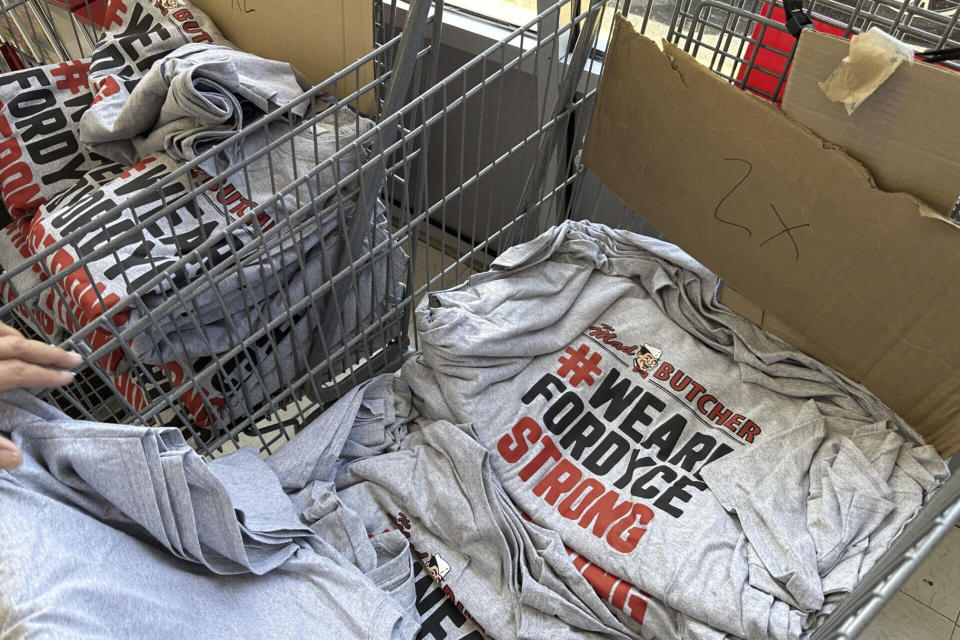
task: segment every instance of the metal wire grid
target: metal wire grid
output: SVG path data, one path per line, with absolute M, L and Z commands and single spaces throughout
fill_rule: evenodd
M 657 17 L 654 0 L 631 8 L 619 2 L 596 3 L 570 21 L 559 4 L 509 35 L 455 73 L 407 102 L 400 120 L 361 135 L 353 146 L 368 144 L 389 126 L 403 131 L 383 157 L 387 159 L 385 196 L 392 209 L 395 226 L 388 245 L 404 246 L 414 268 L 423 264 L 430 279 L 407 297 L 405 313 L 426 290 L 458 284 L 508 246 L 582 209 L 582 170 L 576 158 L 578 140 L 569 140 L 569 131 L 587 119 L 575 117 L 591 105 L 601 63 L 584 59 L 583 74 L 558 64 L 572 55 L 572 44 L 588 21 L 593 52 L 603 50 L 611 13 L 629 8 L 647 27 Z M 401 344 L 407 336 L 406 320 L 389 318 L 404 329 L 389 333 L 385 321 L 368 328 L 338 350 L 323 344 L 324 362 L 309 367 L 310 374 L 289 382 L 291 393 L 248 406 L 244 415 L 223 415 L 212 428 L 201 431 L 173 400 L 258 340 L 273 341 L 271 332 L 284 320 L 270 317 L 263 328 L 226 353 L 214 355 L 201 371 L 185 371 L 185 382 L 171 387 L 154 371 L 138 362 L 124 341 L 134 333 L 159 329 L 139 297 L 126 301 L 144 316 L 138 323 L 117 330 L 109 313 L 77 332 L 72 341 L 89 343 L 94 330 L 109 333 L 110 342 L 90 352 L 97 359 L 118 348 L 140 386 L 155 392 L 155 400 L 140 410 L 115 393 L 109 378 L 91 368 L 68 394 L 55 393 L 59 403 L 75 415 L 89 415 L 104 420 L 178 424 L 194 439 L 198 449 L 210 454 L 243 431 L 258 438 L 264 450 L 290 435 L 280 426 L 269 440 L 256 425 L 289 413 L 288 402 L 297 408 L 292 419 L 310 416 L 316 407 L 301 401 L 299 394 L 312 385 L 310 396 L 321 402 L 337 396 L 337 392 L 314 384 L 320 369 L 333 380 L 359 361 L 367 373 L 397 364 L 400 357 L 397 346 L 377 359 L 364 360 L 375 333 L 379 342 Z M 751 27 L 783 29 L 776 23 L 743 7 L 763 8 L 763 0 L 737 0 L 739 6 L 718 5 L 714 0 L 682 0 L 673 8 L 668 37 L 698 54 L 700 48 L 711 51 L 711 68 L 735 82 L 737 70 L 754 63 L 742 54 L 747 43 L 764 46 Z M 268 163 L 277 162 L 272 153 L 343 105 L 355 104 L 366 91 L 377 91 L 381 106 L 400 37 L 385 38 L 396 30 L 397 2 L 393 0 L 386 20 L 381 6 L 375 11 L 378 39 L 386 40 L 376 51 L 324 84 L 320 90 L 334 88 L 336 80 L 353 73 L 359 84 L 359 67 L 369 61 L 378 66 L 375 80 L 295 129 L 291 123 L 287 134 L 214 177 L 215 181 L 265 156 Z M 518 110 L 521 100 L 515 89 L 512 98 L 492 89 L 509 74 L 520 71 L 541 75 L 537 124 L 523 135 L 500 146 L 496 157 L 467 159 L 465 149 L 479 149 L 481 137 L 501 138 L 501 116 Z M 525 189 L 520 212 L 496 226 L 495 207 L 510 212 L 513 203 L 491 199 L 487 216 L 474 216 L 469 225 L 462 224 L 465 198 L 471 190 L 475 208 L 484 184 L 499 166 L 520 155 L 540 160 Z M 312 194 L 318 200 L 335 195 L 336 203 L 318 211 L 315 202 L 303 204 L 294 185 L 278 196 L 294 192 L 299 210 L 274 232 L 259 235 L 241 256 L 301 240 L 311 216 L 340 215 L 343 230 L 347 230 L 345 210 L 351 197 L 342 187 L 363 177 L 358 173 L 339 177 L 337 194 Z M 189 309 L 199 296 L 215 290 L 244 259 L 236 252 L 230 258 L 186 287 L 171 286 L 172 293 L 162 307 L 152 310 L 153 317 L 180 308 Z M 426 157 L 431 135 L 446 139 L 450 123 L 457 117 L 466 132 L 468 104 L 478 102 L 481 119 L 472 126 L 477 140 L 461 139 L 454 158 L 449 144 L 441 145 L 439 157 Z M 918 36 L 913 18 L 934 14 L 953 29 L 956 24 L 957 10 L 948 16 L 912 5 L 899 11 L 885 26 L 902 35 Z M 133 234 L 202 193 L 203 187 L 192 181 L 192 192 L 172 203 L 160 192 L 164 209 L 139 220 L 135 200 L 123 205 L 140 223 L 124 235 Z M 340 268 L 334 282 L 356 282 L 358 269 L 385 250 L 380 247 Z M 878 2 L 865 9 L 863 0 L 850 9 L 851 24 L 883 20 Z M 430 171 L 439 171 L 446 190 L 439 199 L 427 204 L 426 184 Z M 224 205 L 225 234 L 250 221 L 255 212 L 231 221 Z M 924 33 L 929 43 L 952 44 L 955 32 Z M 413 87 L 420 86 L 428 45 L 418 55 Z M 326 289 L 311 296 L 309 304 L 332 308 L 338 305 L 322 302 Z M 486 104 L 496 101 L 494 122 L 483 122 Z M 418 257 L 418 239 L 440 249 Z M 308 174 L 336 165 L 347 150 L 337 156 Z M 239 135 L 238 142 L 267 124 L 270 118 Z M 140 290 L 170 278 L 161 271 Z M 196 250 L 211 248 L 222 237 L 219 233 Z M 25 6 L 33 0 L 20 0 L 3 12 L 7 19 L 13 6 Z M 47 274 L 55 284 L 71 273 Z M 288 309 L 287 320 L 308 305 Z M 220 413 L 203 398 L 209 416 Z M 185 166 L 157 188 L 188 171 Z M 830 9 L 835 0 L 817 0 Z M 361 379 L 365 374 L 354 370 L 351 379 Z M 351 364 L 334 367 L 337 358 Z M 106 246 L 98 252 L 101 257 L 111 252 Z M 319 90 L 308 97 L 316 103 Z M 706 38 L 712 28 L 717 38 Z
M 466 274 L 459 269 L 473 257 L 497 252 L 508 239 L 504 233 L 516 220 L 492 234 L 488 223 L 485 240 L 465 251 L 462 236 L 456 238 L 458 261 L 437 271 L 425 255 L 427 272 L 435 275 L 415 293 L 408 295 L 403 303 L 340 344 L 327 344 L 321 331 L 317 337 L 322 357 L 319 362 L 299 362 L 304 374 L 283 381 L 281 392 L 258 403 L 244 397 L 242 412 L 214 406 L 205 394 L 196 394 L 213 423 L 203 430 L 176 400 L 200 386 L 258 343 L 268 343 L 270 353 L 277 353 L 274 333 L 297 314 L 310 313 L 316 326 L 329 326 L 330 309 L 342 321 L 344 313 L 337 290 L 350 283 L 356 291 L 362 268 L 402 245 L 416 265 L 417 239 L 437 234 L 430 218 L 447 219 L 453 203 L 464 189 L 486 177 L 488 171 L 523 148 L 535 148 L 541 137 L 564 121 L 554 116 L 469 177 L 461 175 L 460 185 L 427 207 L 424 184 L 429 173 L 426 162 L 418 162 L 418 180 L 412 187 L 407 177 L 430 134 L 443 136 L 447 125 L 469 101 L 485 101 L 487 89 L 524 64 L 542 65 L 551 48 L 554 59 L 561 54 L 564 36 L 586 17 L 560 27 L 555 16 L 553 33 L 542 27 L 534 39 L 526 29 L 518 30 L 516 39 L 499 44 L 443 82 L 408 103 L 399 114 L 360 134 L 331 157 L 310 167 L 291 167 L 300 177 L 239 218 L 222 208 L 223 226 L 172 265 L 158 265 L 148 256 L 155 275 L 135 285 L 122 275 L 131 294 L 110 308 L 96 292 L 104 313 L 84 326 L 65 299 L 62 283 L 78 270 L 95 282 L 87 263 L 112 257 L 119 266 L 116 248 L 202 195 L 207 188 L 190 173 L 194 167 L 228 145 L 237 145 L 272 123 L 286 122 L 287 132 L 211 177 L 212 184 L 240 171 L 249 185 L 248 169 L 254 161 L 281 162 L 274 155 L 296 135 L 316 127 L 325 116 L 339 117 L 341 106 L 359 103 L 360 96 L 392 81 L 393 68 L 366 85 L 359 82 L 359 68 L 368 62 L 395 58 L 404 41 L 398 36 L 303 97 L 321 112 L 298 126 L 283 118 L 297 103 L 273 114 L 159 181 L 154 188 L 85 223 L 70 236 L 38 252 L 32 259 L 4 273 L 2 283 L 37 265 L 47 280 L 0 309 L 0 315 L 9 318 L 15 307 L 53 290 L 78 328 L 62 345 L 85 353 L 89 362 L 120 361 L 126 374 L 150 396 L 145 406 L 136 406 L 113 390 L 110 375 L 99 366 L 90 366 L 69 389 L 49 391 L 48 397 L 76 417 L 181 426 L 199 452 L 214 456 L 228 441 L 238 445 L 241 432 L 254 437 L 265 452 L 292 435 L 288 425 L 303 425 L 322 403 L 340 396 L 340 389 L 381 370 L 398 366 L 407 335 L 407 315 L 417 294 L 453 275 L 459 280 Z M 400 213 L 394 232 L 377 244 L 362 255 L 351 255 L 325 284 L 299 301 L 289 300 L 284 313 L 262 318 L 262 326 L 247 337 L 238 335 L 235 347 L 217 354 L 206 337 L 197 300 L 204 295 L 216 297 L 223 315 L 229 319 L 229 310 L 220 293 L 222 283 L 270 249 L 301 244 L 309 227 L 334 216 L 343 236 L 350 234 L 349 212 L 370 180 L 379 185 L 376 168 L 387 175 L 388 199 Z M 146 336 L 158 350 L 154 335 L 162 332 L 160 320 L 185 311 L 190 330 L 204 338 L 212 355 L 194 368 L 184 367 L 182 383 L 164 381 L 163 369 L 143 363 L 129 345 L 134 336 Z M 227 243 L 228 255 L 212 268 L 201 259 L 238 228 L 251 225 L 257 215 L 285 196 L 295 196 L 298 208 L 268 232 L 253 225 L 255 238 L 240 248 Z M 112 240 L 64 270 L 52 274 L 43 261 L 59 249 L 96 230 Z M 336 185 L 321 193 L 310 180 L 326 169 L 337 171 L 341 160 L 391 137 L 395 140 L 350 175 L 338 175 Z M 352 73 L 360 89 L 325 108 L 319 105 L 321 92 Z M 415 86 L 431 72 L 424 65 L 430 46 L 418 51 L 414 68 Z M 137 222 L 133 227 L 113 235 L 105 222 L 123 214 Z M 147 307 L 142 296 L 163 284 L 168 292 L 162 305 Z M 164 189 L 177 179 L 189 179 L 190 191 L 173 198 Z M 174 277 L 189 265 L 201 269 L 189 284 L 178 283 Z M 481 69 L 482 82 L 469 88 L 466 73 Z M 123 324 L 117 316 L 131 309 L 138 312 L 138 320 Z M 440 243 L 442 260 L 454 250 L 444 234 Z M 138 207 L 151 200 L 161 203 L 146 215 Z M 242 386 L 226 390 L 229 395 L 247 395 Z M 510 112 L 501 94 L 497 113 Z M 17 320 L 29 330 L 33 321 L 21 317 Z M 301 200 L 301 188 L 309 190 L 309 199 Z M 333 264 L 336 256 L 324 256 L 325 264 Z M 259 366 L 251 373 L 262 378 Z M 386 345 L 380 352 L 370 345 Z
M 282 392 L 257 402 L 244 397 L 242 411 L 214 407 L 205 395 L 197 394 L 213 424 L 202 430 L 176 400 L 218 374 L 225 374 L 240 355 L 252 356 L 253 347 L 266 347 L 266 352 L 277 358 L 277 333 L 297 315 L 310 314 L 314 326 L 322 326 L 320 316 L 332 308 L 342 321 L 344 312 L 334 286 L 349 280 L 356 291 L 364 266 L 389 253 L 404 237 L 391 235 L 322 288 L 299 300 L 291 299 L 282 280 L 274 274 L 278 290 L 286 297 L 284 313 L 262 315 L 259 328 L 247 336 L 238 332 L 235 348 L 217 353 L 206 334 L 197 300 L 202 296 L 215 298 L 230 330 L 235 331 L 220 289 L 229 278 L 244 275 L 240 265 L 259 267 L 267 280 L 268 264 L 259 257 L 279 248 L 297 249 L 311 230 L 332 220 L 342 238 L 349 234 L 351 214 L 371 178 L 363 169 L 341 176 L 341 163 L 351 155 L 364 157 L 382 130 L 362 132 L 358 121 L 344 122 L 345 107 L 358 105 L 362 95 L 379 90 L 394 77 L 392 68 L 365 85 L 360 82 L 360 68 L 380 57 L 392 56 L 402 43 L 398 35 L 285 109 L 275 112 L 220 146 L 237 145 L 272 126 L 270 143 L 242 157 L 202 184 L 191 169 L 218 151 L 214 149 L 170 174 L 150 190 L 89 221 L 68 236 L 2 276 L 3 283 L 36 265 L 44 271 L 46 282 L 20 294 L 17 300 L 0 310 L 2 317 L 15 319 L 29 334 L 42 335 L 27 318 L 10 314 L 14 307 L 53 291 L 78 329 L 65 344 L 87 354 L 90 363 L 119 358 L 128 376 L 151 396 L 145 406 L 136 406 L 115 390 L 110 377 L 100 366 L 89 366 L 69 389 L 50 392 L 49 397 L 72 415 L 93 419 L 181 426 L 198 450 L 210 455 L 243 431 L 256 437 L 264 451 L 293 434 L 285 425 L 305 423 L 315 412 L 317 405 L 340 394 L 330 381 L 349 384 L 399 362 L 407 326 L 402 307 L 337 343 L 328 345 L 319 331 L 315 346 L 323 355 L 322 362 L 306 362 L 307 354 L 293 351 L 303 375 L 281 381 Z M 286 147 L 292 147 L 295 135 L 316 135 L 323 121 L 331 118 L 336 122 L 337 152 L 328 158 L 316 156 L 310 166 L 297 166 L 296 153 L 287 155 L 288 171 L 297 178 L 258 206 L 239 217 L 229 211 L 222 183 L 217 189 L 223 216 L 222 226 L 173 264 L 159 265 L 148 255 L 154 275 L 142 284 L 133 285 L 125 272 L 121 276 L 132 294 L 84 327 L 63 295 L 64 281 L 79 270 L 96 283 L 87 265 L 93 260 L 113 258 L 118 266 L 122 263 L 115 249 L 147 228 L 189 206 L 229 175 L 240 174 L 250 192 L 249 168 L 256 162 L 265 163 L 273 176 Z M 163 332 L 158 322 L 184 312 L 190 322 L 183 328 L 201 336 L 212 355 L 192 368 L 184 367 L 183 382 L 175 385 L 164 379 L 162 368 L 145 364 L 128 346 L 134 336 L 148 336 L 155 351 L 159 347 L 153 335 Z M 111 240 L 62 272 L 51 273 L 43 259 L 96 230 Z M 270 230 L 258 227 L 258 216 L 284 198 L 295 200 L 295 209 Z M 359 87 L 354 93 L 327 105 L 323 94 L 351 74 Z M 298 124 L 286 115 L 302 101 L 319 113 Z M 142 296 L 162 285 L 169 291 L 161 305 L 147 307 Z M 117 235 L 106 223 L 124 214 L 137 224 Z M 226 240 L 241 227 L 252 231 L 254 239 L 240 247 Z M 191 188 L 179 197 L 168 196 L 166 187 L 178 179 L 186 179 Z M 282 372 L 282 362 L 259 362 L 250 373 L 261 381 L 268 366 Z M 199 269 L 196 279 L 185 285 L 176 279 L 187 265 Z M 118 315 L 130 309 L 139 312 L 139 321 L 123 324 Z M 324 190 L 318 184 L 322 173 L 335 173 L 335 184 Z M 217 248 L 230 254 L 215 264 L 205 261 Z M 224 390 L 227 396 L 247 396 L 248 390 L 242 386 Z M 242 281 L 241 295 L 252 309 L 257 301 L 243 296 L 251 283 Z M 303 270 L 304 252 L 294 251 L 293 261 Z M 338 256 L 323 255 L 323 263 L 329 270 Z M 144 203 L 161 203 L 145 214 Z M 373 245 L 373 227 L 364 224 Z M 109 307 L 96 292 L 101 310 Z M 429 49 L 417 54 L 417 67 Z M 403 274 L 388 274 L 388 279 L 401 280 Z M 391 285 L 373 283 L 371 291 Z
M 274 443 L 288 439 L 293 431 L 285 429 L 285 425 L 301 425 L 316 414 L 318 407 L 313 400 L 298 399 L 275 402 L 273 397 L 255 407 L 248 403 L 246 421 L 235 415 L 222 416 L 218 424 L 202 427 L 187 416 L 174 400 L 183 393 L 185 386 L 195 388 L 199 377 L 210 372 L 211 366 L 221 370 L 235 355 L 236 350 L 213 357 L 204 370 L 185 371 L 187 382 L 172 386 L 140 363 L 122 346 L 123 355 L 121 364 L 141 387 L 155 392 L 153 404 L 144 408 L 132 408 L 103 373 L 95 367 L 82 371 L 72 390 L 66 394 L 55 392 L 50 395 L 68 414 L 78 418 L 91 417 L 106 421 L 127 422 L 133 420 L 149 423 L 178 426 L 193 439 L 194 446 L 210 454 L 221 450 L 222 443 L 228 438 L 236 440 L 236 434 L 243 433 L 256 439 L 252 443 L 268 451 Z M 11 32 L 22 37 L 7 40 L 17 47 L 21 66 L 31 66 L 62 59 L 69 53 L 74 57 L 88 56 L 102 31 L 98 24 L 96 0 L 84 0 L 80 6 L 73 2 L 73 10 L 62 9 L 71 20 L 69 32 L 50 18 L 51 12 L 58 9 L 41 0 L 19 0 L 15 2 L 0 0 L 0 20 L 14 28 Z M 329 107 L 313 119 L 313 125 L 338 108 L 350 105 L 356 112 L 362 95 L 372 90 L 377 95 L 377 116 L 383 112 L 387 84 L 391 81 L 394 58 L 400 45 L 400 37 L 386 38 L 397 31 L 394 20 L 384 20 L 383 3 L 378 0 L 374 4 L 374 26 L 375 42 L 379 45 L 373 53 L 341 72 L 311 93 L 315 102 L 323 91 L 332 91 L 337 81 L 352 74 L 355 81 L 359 81 L 359 70 L 365 63 L 375 65 L 377 72 L 373 82 Z M 331 356 L 354 364 L 349 371 L 336 374 L 339 388 L 345 388 L 385 367 L 398 365 L 400 350 L 397 346 L 407 338 L 397 329 L 403 322 L 399 319 L 394 319 L 395 327 L 389 329 L 390 338 L 385 337 L 387 327 L 382 327 L 378 340 L 370 340 L 370 328 L 358 337 L 367 354 L 371 342 L 388 343 L 389 348 L 368 358 L 357 356 L 357 342 L 341 346 L 340 353 Z M 171 311 L 178 306 L 188 308 L 196 303 L 196 298 L 211 290 L 212 284 L 205 289 L 201 287 L 190 292 L 175 287 L 164 308 Z M 145 330 L 142 322 L 118 334 L 101 349 L 88 349 L 99 353 L 111 348 L 130 335 Z M 207 283 L 222 282 L 236 265 L 234 260 L 215 272 L 205 272 L 203 276 Z M 76 336 L 76 340 L 90 342 L 90 336 L 104 325 L 111 316 L 106 315 L 103 320 L 87 326 L 88 330 Z M 42 336 L 23 318 L 15 316 L 13 320 L 26 335 L 37 338 Z M 138 227 L 148 225 L 177 208 L 177 203 L 171 203 L 167 210 L 140 220 Z M 308 219 L 304 218 L 298 223 L 287 224 L 287 239 L 295 243 L 301 239 L 292 236 L 303 231 L 298 226 Z M 273 151 L 281 148 L 283 140 L 276 140 L 264 150 L 267 162 L 274 167 Z M 265 338 L 275 348 L 275 341 L 270 331 L 262 331 L 245 340 L 262 342 Z M 338 393 L 327 388 L 313 389 L 313 397 L 325 401 Z M 357 194 L 343 194 L 338 191 L 337 213 L 342 216 L 344 205 Z M 271 240 L 263 238 L 261 249 L 267 249 L 283 243 L 282 237 Z M 189 198 L 201 197 L 202 189 L 191 177 L 192 191 Z M 234 169 L 243 169 L 261 153 L 241 161 Z M 338 187 L 348 184 L 356 176 L 340 176 Z M 246 130 L 244 134 L 251 134 L 264 127 L 266 121 Z M 230 229 L 209 240 L 215 245 Z M 335 372 L 328 361 L 326 377 L 333 377 Z M 317 212 L 317 216 L 330 215 L 332 208 Z M 262 241 L 258 238 L 257 242 L 246 247 L 255 250 Z M 153 316 L 162 315 L 162 309 L 152 309 Z M 215 409 L 204 398 L 205 410 Z M 291 412 L 287 402 L 293 402 L 296 411 Z M 135 201 L 131 201 L 129 211 L 134 213 Z M 26 267 L 9 272 L 8 277 L 12 276 Z M 296 160 L 293 156 L 293 172 L 297 173 Z M 338 168 L 339 162 L 332 158 L 334 169 Z M 232 393 L 242 393 L 244 389 L 232 389 Z M 145 315 L 142 302 L 138 300 L 141 312 Z M 189 204 L 182 199 L 178 202 L 185 207 Z M 284 116 L 289 109 L 273 116 Z M 167 269 L 168 273 L 177 270 L 175 266 Z M 238 340 L 238 348 L 243 349 L 242 340 Z M 36 264 L 42 256 L 27 264 Z M 288 310 L 288 316 L 300 310 Z M 319 194 L 318 199 L 322 201 L 326 194 Z M 90 276 L 86 266 L 78 266 L 85 271 Z M 80 236 L 85 232 L 82 228 L 76 235 Z M 168 184 L 175 174 L 162 184 Z M 275 323 L 265 329 L 275 329 Z M 340 222 L 346 228 L 346 219 Z M 291 392 L 297 392 L 295 383 Z M 140 289 L 150 289 L 148 284 Z M 306 129 L 306 123 L 298 131 Z M 223 428 L 228 422 L 231 428 Z M 259 421 L 261 427 L 253 426 Z M 177 175 L 189 168 L 185 167 Z
M 655 37 L 665 37 L 698 59 L 719 75 L 738 86 L 778 103 L 796 42 L 792 37 L 779 45 L 771 45 L 768 31 L 787 32 L 782 22 L 773 18 L 774 0 L 642 0 L 631 4 L 629 12 L 643 32 Z M 919 50 L 938 49 L 960 45 L 960 2 L 953 0 L 914 1 L 910 0 L 812 0 L 807 6 L 808 13 L 816 20 L 845 36 L 874 27 L 880 28 Z M 754 73 L 765 75 L 776 84 L 773 91 L 756 85 Z M 953 61 L 945 64 L 960 69 L 960 63 Z M 758 58 L 765 55 L 767 59 L 758 66 Z
M 88 56 L 102 31 L 96 20 L 96 5 L 90 0 L 84 0 L 83 5 L 72 2 L 76 9 L 70 10 L 66 3 L 51 4 L 43 0 L 0 0 L 0 34 L 7 43 L 16 50 L 16 62 L 12 65 L 6 60 L 11 69 L 33 66 Z

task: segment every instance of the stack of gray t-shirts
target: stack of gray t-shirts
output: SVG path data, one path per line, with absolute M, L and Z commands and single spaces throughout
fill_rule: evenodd
M 501 255 L 492 270 L 456 289 L 427 296 L 417 315 L 424 347 L 397 376 L 381 376 L 355 388 L 266 461 L 247 449 L 207 464 L 188 448 L 177 431 L 75 422 L 20 391 L 0 396 L 0 433 L 16 441 L 26 453 L 23 469 L 0 474 L 0 638 L 46 635 L 73 637 L 165 637 L 170 635 L 290 637 L 306 629 L 323 637 L 413 637 L 419 623 L 439 636 L 513 638 L 799 638 L 861 578 L 947 473 L 945 463 L 884 405 L 862 388 L 715 304 L 716 278 L 674 246 L 585 223 L 569 222 Z
M 101 110 L 116 109 L 155 61 L 172 51 L 189 43 L 229 44 L 211 20 L 185 0 L 172 12 L 155 0 L 124 0 L 104 3 L 103 30 L 91 57 L 20 70 L 0 75 L 0 116 L 11 126 L 0 129 L 0 138 L 8 151 L 0 160 L 0 170 L 14 171 L 18 179 L 6 182 L 2 191 L 3 202 L 14 218 L 32 216 L 41 204 L 71 186 L 87 172 L 98 170 L 109 174 L 112 162 L 79 142 L 80 119 L 93 103 Z
M 0 434 L 11 437 L 24 451 L 24 465 L 15 472 L 0 472 L 0 639 L 44 637 L 97 638 L 265 638 L 412 638 L 431 630 L 443 637 L 496 638 L 627 638 L 629 633 L 580 573 L 557 535 L 521 517 L 492 473 L 489 457 L 466 428 L 442 422 L 417 425 L 407 386 L 396 376 L 384 375 L 357 387 L 265 462 L 248 448 L 207 463 L 188 447 L 178 431 L 74 421 L 22 391 L 0 395 Z
M 303 95 L 302 82 L 290 64 L 271 61 L 218 44 L 153 42 L 171 15 L 164 13 L 142 23 L 146 31 L 132 40 L 140 21 L 112 31 L 97 45 L 88 74 L 96 96 L 80 118 L 79 143 L 126 170 L 106 172 L 98 166 L 44 204 L 19 234 L 27 240 L 28 255 L 69 237 L 70 243 L 46 259 L 45 270 L 53 274 L 78 261 L 87 267 L 67 280 L 61 293 L 41 296 L 29 314 L 53 319 L 50 338 L 89 323 L 109 309 L 114 325 L 142 322 L 129 348 L 173 387 L 187 379 L 184 371 L 201 372 L 185 404 L 200 427 L 210 421 L 203 400 L 236 416 L 247 414 L 303 374 L 309 367 L 306 357 L 312 340 L 322 340 L 332 352 L 401 301 L 407 260 L 399 246 L 380 252 L 356 273 L 358 286 L 337 302 L 344 310 L 344 324 L 319 330 L 320 300 L 293 313 L 290 309 L 328 280 L 339 257 L 344 226 L 353 218 L 358 180 L 348 178 L 357 170 L 367 151 L 357 140 L 373 123 L 342 107 L 265 153 L 270 142 L 292 131 L 311 110 L 327 106 L 306 101 L 212 156 L 188 175 L 180 167 L 259 119 Z M 380 330 L 322 372 L 328 378 L 341 373 L 350 357 L 368 356 L 395 335 Z M 363 251 L 388 239 L 387 222 L 381 209 L 363 213 L 370 221 Z M 9 269 L 25 258 L 12 237 L 0 240 L 0 262 Z M 119 387 L 137 409 L 148 395 L 131 379 Z M 22 273 L 13 285 L 24 290 L 44 279 L 42 269 Z M 152 15 L 163 10 L 136 2 L 124 17 Z M 250 339 L 264 324 L 282 318 L 283 322 L 258 339 Z M 123 361 L 117 352 L 103 361 L 114 374 Z M 147 224 L 146 217 L 171 204 L 177 208 Z M 262 203 L 263 211 L 241 224 L 237 219 Z M 96 347 L 109 339 L 109 331 L 92 340 Z M 243 342 L 246 348 L 228 358 L 225 354 Z M 81 236 L 75 231 L 92 221 L 97 223 Z M 175 178 L 160 190 L 155 185 L 173 174 Z
M 406 362 L 402 371 L 425 418 L 470 424 L 510 499 L 536 523 L 553 531 L 593 570 L 593 583 L 637 630 L 659 638 L 715 638 L 728 634 L 749 638 L 796 639 L 855 586 L 948 472 L 935 450 L 867 390 L 715 303 L 717 279 L 674 245 L 584 222 L 568 222 L 500 255 L 491 270 L 454 289 L 428 295 L 416 313 L 423 352 Z M 644 592 L 640 617 L 613 585 L 616 581 Z M 444 500 L 433 500 L 429 517 L 441 519 Z M 474 610 L 471 596 L 454 588 L 464 605 Z
M 185 1 L 173 13 L 152 0 L 128 0 L 109 4 L 105 17 L 105 28 L 91 58 L 63 62 L 0 75 L 0 114 L 11 126 L 0 132 L 0 139 L 11 152 L 0 159 L 0 169 L 18 173 L 18 179 L 8 183 L 1 196 L 15 220 L 0 235 L 0 264 L 8 269 L 33 256 L 37 247 L 50 245 L 55 238 L 46 236 L 44 227 L 31 224 L 40 207 L 65 191 L 86 185 L 89 192 L 123 173 L 126 167 L 93 151 L 80 141 L 80 122 L 93 103 L 102 111 L 116 111 L 154 61 L 189 43 L 229 44 L 209 18 Z M 72 278 L 67 285 L 86 303 L 67 310 L 58 295 L 46 290 L 42 296 L 21 300 L 17 310 L 35 323 L 35 328 L 51 342 L 60 342 L 64 326 L 71 331 L 90 320 L 83 308 L 96 306 L 89 301 L 97 297 L 83 272 Z M 36 266 L 13 277 L 2 292 L 7 302 L 41 284 L 46 278 L 42 268 Z M 57 268 L 63 270 L 75 260 L 68 252 L 58 253 Z M 112 207 L 112 201 L 86 212 L 91 216 Z M 89 221 L 89 217 L 73 220 L 75 226 Z M 109 295 L 102 305 L 110 307 Z M 35 126 L 41 120 L 45 127 Z M 28 240 L 31 233 L 39 235 Z

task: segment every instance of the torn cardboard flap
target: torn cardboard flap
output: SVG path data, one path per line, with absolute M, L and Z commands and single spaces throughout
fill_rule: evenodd
M 912 196 L 878 190 L 862 165 L 765 102 L 735 88 L 668 42 L 662 52 L 618 15 L 606 61 L 583 160 L 611 190 L 668 237 L 725 280 L 758 309 L 763 327 L 869 387 L 946 455 L 960 448 L 960 335 L 953 329 L 960 301 L 960 228 L 922 213 L 923 205 Z
M 948 215 L 960 194 L 960 127 L 952 119 L 960 100 L 960 73 L 920 63 L 902 67 L 882 84 L 851 116 L 847 114 L 842 105 L 830 102 L 818 86 L 841 62 L 849 51 L 849 40 L 807 30 L 803 32 L 795 54 L 784 95 L 783 112 L 821 137 L 839 145 L 868 168 L 880 187 L 888 191 L 902 191 L 914 194 L 941 214 Z
M 373 26 L 373 2 L 369 0 L 284 0 L 280 4 L 273 0 L 191 0 L 212 19 L 224 35 L 240 49 L 267 58 L 288 62 L 315 84 L 327 79 L 372 51 L 374 47 Z M 374 81 L 373 62 L 362 67 L 358 75 L 350 74 L 336 84 L 338 97 L 348 96 L 362 86 Z M 367 114 L 375 112 L 376 100 L 371 91 L 360 97 L 360 110 Z

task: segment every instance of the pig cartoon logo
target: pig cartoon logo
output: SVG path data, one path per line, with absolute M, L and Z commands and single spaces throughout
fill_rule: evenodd
M 633 371 L 639 373 L 642 377 L 646 378 L 649 373 L 657 367 L 662 356 L 662 349 L 652 346 L 648 344 L 644 344 L 641 348 L 636 358 L 635 358 Z
M 438 553 L 427 560 L 426 565 L 427 570 L 437 583 L 441 583 L 449 572 L 451 567 Z

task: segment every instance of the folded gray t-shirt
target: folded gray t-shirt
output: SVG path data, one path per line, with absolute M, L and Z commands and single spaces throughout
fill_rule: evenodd
M 136 82 L 125 98 L 95 102 L 82 116 L 79 130 L 81 143 L 103 155 L 126 166 L 155 153 L 166 153 L 179 162 L 189 161 L 236 133 L 260 116 L 285 105 L 302 95 L 303 89 L 293 68 L 289 63 L 270 60 L 223 45 L 189 43 L 176 48 L 154 63 Z M 309 105 L 308 100 L 292 108 L 295 115 L 302 117 Z M 229 155 L 229 161 L 236 161 L 239 156 L 235 153 Z

